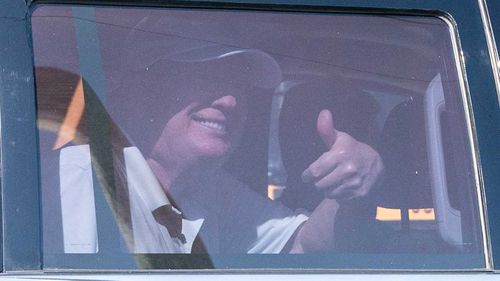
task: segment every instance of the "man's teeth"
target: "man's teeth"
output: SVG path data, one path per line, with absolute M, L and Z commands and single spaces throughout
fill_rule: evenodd
M 200 124 L 206 127 L 207 127 L 223 131 L 225 130 L 225 126 L 222 124 L 216 122 L 210 121 L 202 120 L 197 122 L 201 123 Z

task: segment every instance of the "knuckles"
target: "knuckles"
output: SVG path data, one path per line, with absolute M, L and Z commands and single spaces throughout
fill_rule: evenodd
M 367 196 L 369 192 L 368 193 L 368 189 L 364 188 L 360 188 L 356 190 L 354 194 L 355 196 L 352 198 L 361 198 Z
M 358 164 L 353 162 L 350 162 L 346 164 L 344 169 L 344 173 L 346 176 L 353 177 L 357 176 L 359 174 L 359 170 L 360 168 Z
M 367 196 L 376 181 L 383 172 L 384 166 L 380 155 L 370 146 L 364 143 L 359 142 L 348 134 L 337 130 L 337 138 L 334 144 L 319 158 L 308 167 L 303 178 L 305 182 L 312 182 L 317 190 L 324 192 L 325 196 L 334 199 L 343 199 L 350 200 Z
M 364 190 L 361 188 L 357 188 L 362 186 L 363 182 L 360 177 L 355 177 L 351 182 L 351 186 L 354 188 L 356 188 L 356 191 Z
M 309 168 L 309 170 L 311 177 L 315 179 L 320 177 L 321 175 L 321 170 L 322 170 L 320 166 L 318 165 L 312 164 Z

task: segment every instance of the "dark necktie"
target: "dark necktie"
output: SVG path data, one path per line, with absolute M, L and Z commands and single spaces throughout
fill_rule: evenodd
M 168 204 L 159 207 L 152 212 L 155 219 L 158 223 L 166 227 L 169 233 L 172 238 L 178 238 L 182 243 L 186 243 L 186 239 L 182 231 L 182 214 L 178 212 L 174 211 L 172 205 Z
M 182 214 L 178 212 L 174 211 L 172 205 L 168 204 L 157 208 L 152 213 L 156 221 L 160 224 L 166 227 L 169 233 L 172 238 L 178 238 L 182 243 L 186 243 L 186 239 L 182 231 Z M 206 254 L 207 251 L 202 241 L 200 234 L 196 236 L 192 246 L 191 253 L 196 254 Z

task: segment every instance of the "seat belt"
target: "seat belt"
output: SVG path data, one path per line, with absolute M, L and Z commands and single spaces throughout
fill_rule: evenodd
M 123 252 L 128 252 L 125 241 L 133 241 L 131 229 L 127 182 L 118 178 L 116 169 L 120 169 L 120 167 L 115 167 L 115 159 L 121 160 L 115 157 L 122 157 L 123 150 L 117 151 L 113 147 L 113 134 L 119 129 L 111 122 L 113 122 L 95 93 L 84 79 L 83 83 L 85 102 L 85 108 L 86 122 L 89 141 L 94 182 L 94 190 L 99 248 L 99 253 L 104 253 L 115 252 L 119 249 Z M 118 138 L 121 142 L 123 138 Z

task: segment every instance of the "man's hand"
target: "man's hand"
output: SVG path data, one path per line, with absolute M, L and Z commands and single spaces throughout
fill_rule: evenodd
M 378 178 L 382 173 L 383 169 L 383 165 L 379 154 L 373 149 L 369 145 L 359 142 L 346 133 L 339 131 L 335 129 L 331 112 L 328 110 L 323 110 L 318 114 L 317 125 L 317 130 L 319 134 L 326 146 L 327 151 L 309 166 L 302 174 L 302 180 L 306 183 L 313 183 L 317 189 L 324 192 L 326 198 L 336 199 L 340 202 L 350 201 L 349 200 L 366 196 Z
M 319 115 L 317 121 L 317 131 L 325 144 L 327 151 L 309 166 L 302 174 L 303 181 L 307 183 L 313 183 L 317 189 L 324 192 L 325 198 L 315 209 L 311 214 L 308 221 L 303 224 L 291 241 L 290 253 L 323 252 L 330 252 L 336 248 L 336 225 L 341 204 L 350 200 L 360 198 L 367 195 L 384 169 L 379 154 L 369 146 L 356 140 L 348 134 L 336 130 L 334 126 L 331 112 L 327 110 L 322 110 Z M 348 213 L 356 218 L 358 210 L 354 209 Z M 348 208 L 358 208 L 350 205 L 341 205 Z

